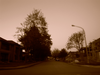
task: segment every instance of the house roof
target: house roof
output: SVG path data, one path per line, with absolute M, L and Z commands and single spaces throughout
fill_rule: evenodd
M 98 39 L 93 41 L 92 44 L 99 48 L 100 50 L 100 38 L 98 38 Z
M 3 39 L 5 38 L 0 37 L 0 41 L 6 41 L 7 43 L 7 40 Z
M 97 39 L 92 42 L 94 43 L 98 43 L 99 42 L 100 44 L 100 38 Z
M 69 52 L 69 54 L 77 54 L 79 52 Z
M 11 40 L 8 40 L 9 43 L 13 44 L 17 44 L 17 43 Z
M 86 51 L 86 47 L 82 47 L 79 51 Z M 87 49 L 87 50 L 91 50 L 88 46 Z
M 17 43 L 11 40 L 7 40 L 1 37 L 0 36 L 0 41 L 1 41 L 11 44 L 15 44 L 20 46 L 22 46 Z

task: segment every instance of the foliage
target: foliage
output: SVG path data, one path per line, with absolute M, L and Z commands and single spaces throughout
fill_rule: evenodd
M 19 43 L 20 41 L 21 43 L 24 47 L 27 53 L 31 53 L 31 56 L 34 57 L 35 60 L 38 60 L 36 59 L 40 60 L 46 58 L 49 54 L 50 56 L 50 50 L 52 43 L 50 36 L 51 37 L 50 33 L 49 35 L 48 33 L 47 26 L 47 22 L 46 22 L 44 17 L 43 16 L 43 15 L 39 10 L 35 9 L 32 13 L 27 16 L 26 20 L 22 23 L 21 22 L 21 27 L 17 27 L 17 30 L 16 35 L 18 39 Z
M 56 48 L 52 51 L 52 55 L 55 59 L 59 57 L 59 55 L 60 51 Z
M 76 48 L 77 50 L 81 50 L 79 49 L 83 47 L 84 36 L 83 31 L 81 31 L 77 33 L 74 33 L 69 37 L 67 45 L 66 44 L 67 49 Z
M 60 59 L 61 58 L 65 58 L 68 54 L 66 50 L 66 49 L 63 48 L 63 50 L 62 48 L 59 54 Z

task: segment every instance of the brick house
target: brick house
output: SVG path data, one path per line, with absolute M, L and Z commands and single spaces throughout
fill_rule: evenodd
M 22 56 L 21 57 L 22 53 L 22 47 L 20 45 L 13 41 L 7 40 L 4 39 L 0 37 L 0 61 L 3 62 L 9 62 L 13 61 L 11 62 L 16 61 L 20 61 Z

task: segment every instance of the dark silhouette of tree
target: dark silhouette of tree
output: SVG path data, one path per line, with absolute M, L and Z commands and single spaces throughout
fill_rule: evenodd
M 17 30 L 16 35 L 18 39 L 18 40 L 25 49 L 27 54 L 30 53 L 30 54 L 32 58 L 32 59 L 37 60 L 43 60 L 49 55 L 51 55 L 50 49 L 52 44 L 51 37 L 50 39 L 51 35 L 49 34 L 48 33 L 47 26 L 47 22 L 46 22 L 44 17 L 43 16 L 42 12 L 38 11 L 40 10 L 35 9 L 32 13 L 27 16 L 25 21 L 22 23 L 21 22 L 21 27 L 17 27 Z
M 59 57 L 59 53 L 60 53 L 59 49 L 55 48 L 52 52 L 52 57 L 54 57 L 56 61 L 56 57 L 57 59 Z
M 67 49 L 75 48 L 79 51 L 83 46 L 84 36 L 83 31 L 81 31 L 77 33 L 74 33 L 69 37 L 67 45 L 66 44 Z
M 63 59 L 64 61 L 65 59 L 65 58 L 68 54 L 66 50 L 66 49 L 63 48 L 63 50 L 62 48 L 59 54 L 59 57 Z

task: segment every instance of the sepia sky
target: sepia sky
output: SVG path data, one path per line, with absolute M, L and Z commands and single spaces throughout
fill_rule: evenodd
M 12 36 L 14 35 L 16 31 L 16 27 L 20 27 L 21 26 L 20 23 L 23 23 L 28 14 L 29 14 L 33 11 L 34 7 L 36 9 L 42 10 L 41 11 L 44 15 L 48 24 L 49 35 L 50 33 L 52 38 L 53 44 L 51 49 L 57 48 L 60 49 L 65 48 L 65 46 L 67 42 L 69 37 L 75 32 L 77 32 L 81 30 L 80 28 L 70 26 L 73 24 L 81 27 L 85 29 L 87 42 L 88 43 L 96 39 L 100 38 L 100 0 L 0 0 L 0 37 L 4 38 L 4 39 L 16 41 L 16 39 Z

